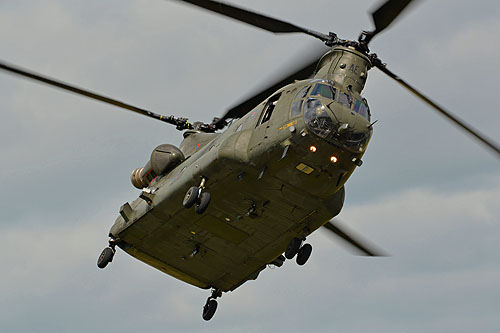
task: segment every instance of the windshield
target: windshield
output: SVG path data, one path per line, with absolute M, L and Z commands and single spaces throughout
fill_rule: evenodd
M 328 85 L 322 84 L 316 84 L 311 93 L 311 96 L 321 96 L 329 99 L 336 100 L 336 96 L 337 92 L 336 88 L 333 87 Z
M 334 124 L 332 120 L 326 111 L 324 105 L 318 99 L 310 98 L 306 100 L 304 109 L 305 109 L 304 117 L 306 124 L 309 128 L 309 129 L 322 138 L 326 138 L 334 128 Z
M 307 109 L 307 103 L 311 103 L 316 99 L 313 98 L 307 99 L 307 102 L 303 100 L 309 91 L 309 97 L 323 97 L 334 101 L 348 108 L 368 120 L 370 120 L 370 111 L 365 99 L 360 96 L 355 98 L 351 94 L 341 91 L 333 86 L 333 82 L 321 80 L 315 80 L 311 81 L 316 83 L 312 86 L 307 86 L 301 89 L 297 94 L 291 108 L 291 116 L 295 117 L 299 115 L 302 109 L 303 105 L 306 105 L 306 111 Z

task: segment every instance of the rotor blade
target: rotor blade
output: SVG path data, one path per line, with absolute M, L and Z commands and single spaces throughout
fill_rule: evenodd
M 321 56 L 319 52 L 313 56 L 313 60 L 307 61 L 300 69 L 288 74 L 276 82 L 237 105 L 228 110 L 219 121 L 223 121 L 227 119 L 240 118 L 248 113 L 266 98 L 279 89 L 297 80 L 301 80 L 306 79 L 313 74 L 320 59 L 324 52 L 322 49 Z
M 176 118 L 172 116 L 166 116 L 159 114 L 113 99 L 63 82 L 23 69 L 4 62 L 0 61 L 0 69 L 4 70 L 12 74 L 14 74 L 50 85 L 50 86 L 59 88 L 67 91 L 109 104 L 131 111 L 156 119 L 175 125 L 180 130 L 187 129 L 191 129 L 192 125 L 184 118 Z
M 430 99 L 417 90 L 402 79 L 398 76 L 386 68 L 386 66 L 379 61 L 373 63 L 377 68 L 400 84 L 411 92 L 419 98 L 424 102 L 436 110 L 455 124 L 461 128 L 481 142 L 496 153 L 500 158 L 500 146 L 491 140 L 487 139 L 483 134 L 481 134 L 463 121 L 458 118 L 448 111 L 447 111 Z
M 351 245 L 362 253 L 367 256 L 386 256 L 381 250 L 374 249 L 373 245 L 369 245 L 368 242 L 357 239 L 348 233 L 345 228 L 341 229 L 338 225 L 333 224 L 331 220 L 322 226 Z
M 296 33 L 298 32 L 307 34 L 325 41 L 329 40 L 329 36 L 323 34 L 315 31 L 300 27 L 290 23 L 264 15 L 234 6 L 229 4 L 211 0 L 176 0 L 191 4 L 211 11 L 234 19 L 265 30 L 275 33 Z
M 380 32 L 389 26 L 401 13 L 413 0 L 388 0 L 372 13 L 372 17 L 375 27 L 374 35 Z

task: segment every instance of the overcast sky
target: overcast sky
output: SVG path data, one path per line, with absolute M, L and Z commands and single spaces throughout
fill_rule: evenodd
M 118 251 L 112 264 L 102 271 L 95 264 L 120 206 L 140 194 L 129 182 L 130 171 L 145 164 L 153 148 L 162 143 L 179 144 L 183 135 L 171 126 L 132 113 L 0 73 L 1 214 L 0 225 L 0 332 L 182 331 L 189 332 L 274 332 L 280 330 L 322 332 L 498 332 L 500 328 L 500 204 L 500 160 L 375 69 L 371 71 L 364 91 L 377 124 L 363 164 L 346 184 L 346 203 L 340 217 L 344 225 L 393 255 L 386 258 L 355 257 L 341 241 L 319 231 L 307 238 L 314 248 L 310 261 L 302 268 L 291 262 L 273 270 L 266 269 L 259 278 L 222 297 L 215 319 L 207 323 L 201 319 L 201 309 L 209 293 L 174 279 Z M 298 63 L 322 44 L 302 35 L 277 36 L 173 1 L 151 0 L 27 1 L 1 0 L 0 9 L 1 59 L 154 111 L 207 122 Z M 369 45 L 391 69 L 496 141 L 500 143 L 498 93 L 500 46 L 500 4 L 494 0 L 466 1 L 422 1 Z M 355 39 L 361 30 L 372 28 L 368 12 L 377 7 L 377 1 L 233 0 L 236 4 L 322 32 L 334 31 L 344 39 Z

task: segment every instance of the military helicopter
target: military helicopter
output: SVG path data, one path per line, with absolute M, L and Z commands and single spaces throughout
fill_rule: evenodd
M 203 317 L 207 321 L 214 315 L 217 305 L 216 299 L 224 292 L 233 290 L 248 280 L 255 279 L 266 264 L 283 265 L 283 251 L 288 259 L 295 257 L 299 265 L 305 264 L 313 248 L 304 242 L 308 235 L 322 226 L 340 236 L 369 256 L 378 253 L 328 221 L 340 212 L 344 198 L 343 185 L 360 164 L 373 130 L 370 108 L 361 95 L 370 68 L 376 67 L 411 90 L 429 104 L 464 128 L 498 153 L 498 147 L 409 86 L 387 69 L 377 56 L 369 53 L 368 44 L 372 38 L 387 27 L 410 1 L 388 1 L 373 13 L 376 30 L 364 32 L 357 41 L 342 40 L 332 33 L 326 35 L 228 5 L 211 1 L 185 1 L 274 32 L 302 32 L 320 39 L 331 48 L 329 52 L 250 99 L 231 109 L 222 117 L 209 124 L 190 123 L 184 118 L 167 117 L 129 105 L 5 64 L 0 65 L 3 69 L 134 111 L 173 124 L 184 133 L 184 140 L 179 148 L 169 145 L 162 145 L 155 149 L 146 165 L 132 172 L 132 183 L 141 190 L 140 197 L 130 204 L 123 204 L 118 218 L 110 232 L 110 244 L 99 257 L 98 266 L 102 268 L 112 261 L 116 245 L 135 257 L 166 273 L 196 286 L 214 290 L 204 306 Z M 222 134 L 216 132 L 228 127 Z

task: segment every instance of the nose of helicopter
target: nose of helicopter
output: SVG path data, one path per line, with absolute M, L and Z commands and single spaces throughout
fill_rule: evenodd
M 306 101 L 304 116 L 305 123 L 308 129 L 316 135 L 329 142 L 346 149 L 351 152 L 360 153 L 364 151 L 372 133 L 372 128 L 367 118 L 344 105 L 334 102 L 313 98 Z

